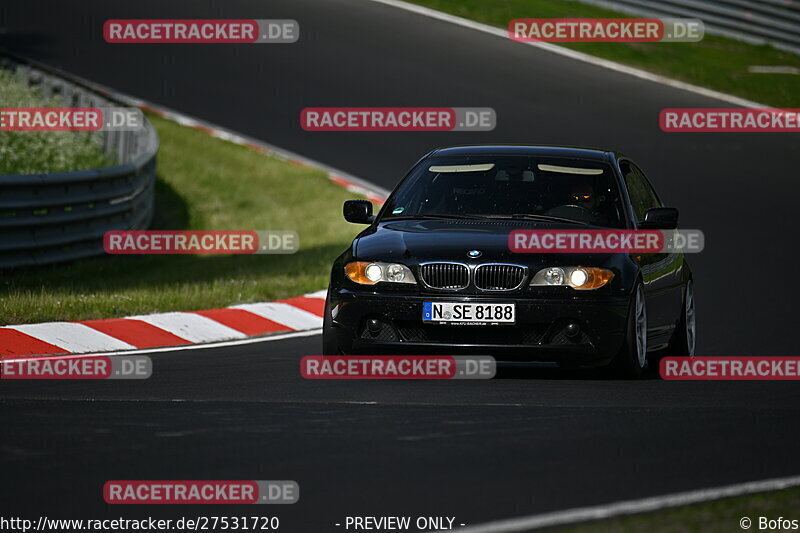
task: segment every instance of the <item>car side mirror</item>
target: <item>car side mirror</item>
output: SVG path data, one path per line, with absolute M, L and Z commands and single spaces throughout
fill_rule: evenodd
M 344 202 L 343 207 L 343 213 L 345 220 L 352 223 L 367 224 L 371 224 L 375 218 L 372 213 L 373 208 L 372 203 L 366 200 L 349 200 Z
M 679 217 L 679 213 L 678 209 L 669 207 L 657 207 L 648 209 L 645 214 L 644 219 L 639 225 L 639 229 L 673 229 L 677 228 Z

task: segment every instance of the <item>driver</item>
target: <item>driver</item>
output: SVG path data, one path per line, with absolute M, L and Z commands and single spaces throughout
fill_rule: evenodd
M 571 185 L 568 203 L 574 205 L 584 208 L 592 214 L 594 224 L 602 225 L 606 225 L 608 221 L 603 208 L 605 197 L 598 195 L 592 182 L 588 181 L 577 181 Z
M 570 189 L 569 203 L 583 207 L 595 214 L 597 208 L 599 203 L 594 187 L 590 182 L 575 182 Z

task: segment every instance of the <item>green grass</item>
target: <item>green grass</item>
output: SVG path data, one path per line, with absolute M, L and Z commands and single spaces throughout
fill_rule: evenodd
M 563 43 L 565 47 L 691 83 L 742 97 L 775 107 L 800 107 L 800 76 L 783 74 L 753 74 L 748 72 L 748 65 L 775 65 L 800 67 L 800 56 L 765 45 L 759 46 L 707 34 L 702 42 L 694 43 Z M 514 18 L 627 17 L 619 13 L 574 1 L 554 0 L 409 0 L 414 3 L 488 24 L 507 28 L 508 22 Z
M 332 260 L 348 246 L 353 236 L 363 228 L 344 222 L 341 213 L 342 202 L 354 196 L 329 181 L 323 172 L 299 166 L 211 137 L 204 133 L 150 116 L 161 138 L 156 195 L 156 217 L 151 229 L 232 230 L 294 230 L 300 235 L 300 251 L 290 255 L 196 255 L 105 256 L 65 264 L 5 273 L 0 284 L 0 323 L 8 324 L 117 317 L 142 313 L 213 308 L 239 303 L 274 300 L 325 288 Z
M 114 162 L 103 153 L 97 137 L 85 132 L 28 132 L 0 131 L 0 174 L 30 174 L 87 169 L 111 165 Z M 0 107 L 56 107 L 61 106 L 57 98 L 46 98 L 36 89 L 30 87 L 20 78 L 10 71 L 0 68 Z
M 740 519 L 747 516 L 752 522 L 749 531 L 759 531 L 759 516 L 772 520 L 781 517 L 800 520 L 800 488 L 786 490 L 733 498 L 702 504 L 681 507 L 673 509 L 592 522 L 568 528 L 559 528 L 558 531 L 569 533 L 636 533 L 640 532 L 659 533 L 695 532 L 700 533 L 726 533 L 747 530 L 740 528 Z

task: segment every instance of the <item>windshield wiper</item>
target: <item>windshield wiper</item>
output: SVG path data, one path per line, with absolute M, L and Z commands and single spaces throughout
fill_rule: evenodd
M 565 218 L 555 217 L 544 215 L 527 214 L 495 215 L 471 214 L 467 215 L 449 214 L 421 214 L 417 215 L 391 216 L 385 219 L 386 221 L 401 220 L 448 219 L 460 219 L 473 220 L 478 219 L 482 220 L 493 219 L 507 220 L 511 219 L 524 220 L 536 220 L 567 223 L 581 225 L 593 225 L 589 223 Z
M 434 219 L 464 219 L 491 218 L 483 215 L 468 215 L 446 214 L 421 214 L 419 215 L 391 216 L 386 218 L 387 221 L 393 220 Z
M 524 220 L 535 220 L 557 222 L 591 226 L 591 223 L 564 218 L 545 215 L 530 214 L 516 213 L 518 214 L 492 216 L 495 218 L 511 219 Z

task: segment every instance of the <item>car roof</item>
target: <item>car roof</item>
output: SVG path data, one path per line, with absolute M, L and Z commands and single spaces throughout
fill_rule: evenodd
M 429 156 L 489 155 L 521 155 L 551 157 L 569 157 L 608 162 L 613 160 L 614 156 L 623 157 L 619 153 L 601 149 L 563 146 L 533 145 L 468 145 L 439 148 L 430 153 Z

